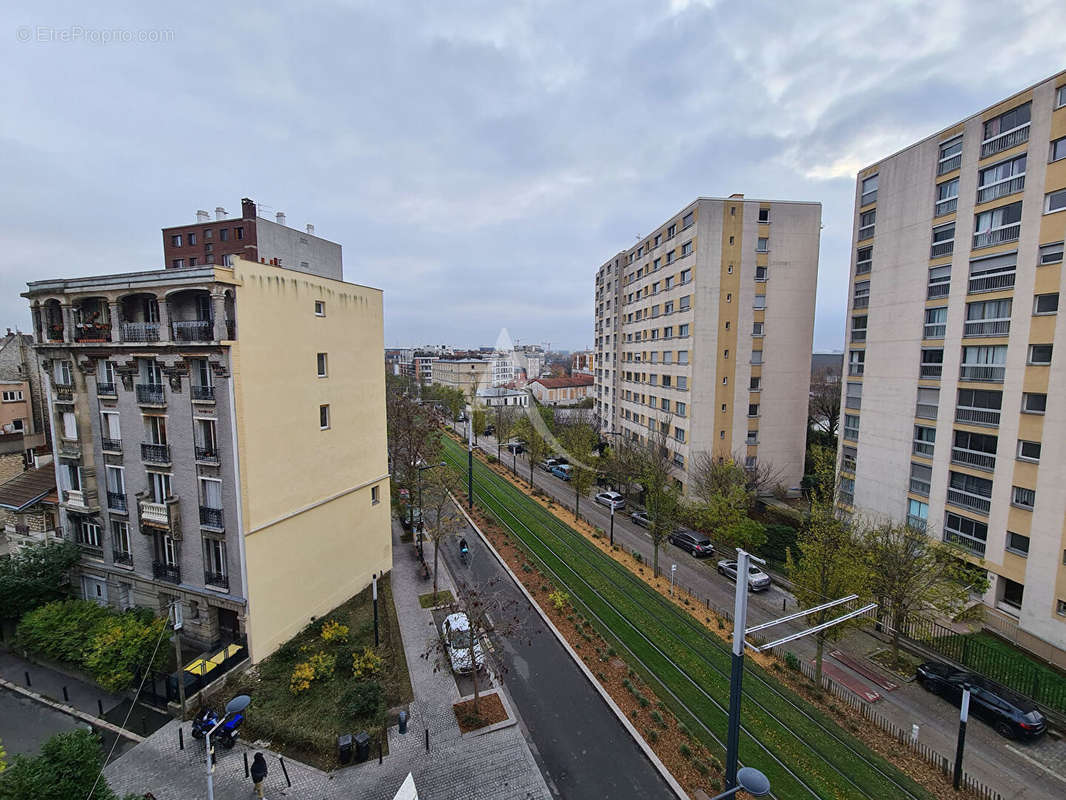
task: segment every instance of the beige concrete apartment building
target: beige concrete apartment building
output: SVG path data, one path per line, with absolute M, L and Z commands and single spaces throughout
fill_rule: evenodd
M 1058 310 L 1066 219 L 1066 73 L 1060 73 L 861 171 L 857 178 L 841 438 L 842 502 L 869 517 L 908 519 L 937 539 L 957 545 L 964 557 L 990 571 L 987 618 L 1001 630 L 1052 657 L 1050 647 L 1066 650 L 1066 372 L 1060 367 L 1066 334 Z
M 474 398 L 479 388 L 493 387 L 493 362 L 487 359 L 471 358 L 450 359 L 442 358 L 431 363 L 432 383 L 459 389 L 470 398 Z
M 745 464 L 772 463 L 785 487 L 799 487 L 803 466 L 821 215 L 820 203 L 751 200 L 735 194 L 728 198 L 698 198 L 629 248 L 613 257 L 597 271 L 595 282 L 595 410 L 602 430 L 645 441 L 652 427 L 666 434 L 681 487 L 686 488 L 692 458 L 702 450 L 721 457 L 736 457 Z

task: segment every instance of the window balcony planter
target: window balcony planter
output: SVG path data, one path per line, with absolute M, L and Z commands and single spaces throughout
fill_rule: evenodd
M 127 496 L 123 493 L 107 491 L 107 503 L 109 511 L 115 511 L 123 513 L 127 513 L 128 509 Z
M 155 322 L 139 322 L 137 323 L 123 323 L 121 327 L 123 342 L 159 342 L 159 323 Z
M 181 571 L 178 565 L 171 564 L 155 561 L 153 564 L 153 576 L 157 579 L 177 584 L 181 582 Z
M 209 571 L 205 571 L 204 576 L 204 582 L 206 586 L 210 586 L 219 587 L 228 590 L 229 586 L 228 576 L 223 573 Z
M 224 510 L 201 505 L 199 508 L 200 525 L 220 530 L 224 530 Z
M 109 342 L 111 339 L 111 329 L 110 324 L 98 323 L 81 323 L 76 325 L 74 340 L 77 342 Z
M 105 437 L 101 439 L 101 446 L 103 451 L 107 452 L 122 453 L 121 440 L 108 438 Z
M 198 462 L 216 465 L 220 463 L 220 457 L 217 448 L 196 446 L 195 449 L 195 460 Z
M 204 342 L 213 340 L 213 322 L 209 320 L 195 320 L 193 321 L 175 321 L 171 323 L 174 341 L 182 342 Z
M 161 406 L 166 404 L 164 389 L 162 384 L 137 384 L 136 389 L 138 403 L 142 405 L 157 405 Z
M 56 402 L 71 403 L 74 399 L 74 388 L 73 384 L 55 383 L 54 386 Z
M 141 443 L 141 453 L 143 461 L 158 464 L 171 464 L 171 459 L 169 445 L 165 444 L 147 443 Z
M 211 385 L 206 386 L 193 384 L 190 388 L 191 394 L 191 399 L 195 402 L 214 402 L 215 398 L 215 387 Z

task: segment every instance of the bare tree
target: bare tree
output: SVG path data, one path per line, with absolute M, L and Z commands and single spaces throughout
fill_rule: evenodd
M 433 565 L 433 599 L 436 603 L 438 591 L 438 577 L 439 549 L 441 542 L 454 535 L 465 528 L 465 522 L 455 506 L 453 496 L 462 491 L 462 486 L 458 476 L 449 468 L 443 467 L 438 469 L 428 470 L 423 478 L 423 523 L 429 523 L 425 530 L 426 534 L 433 543 L 434 552 Z
M 500 460 L 502 456 L 502 443 L 510 438 L 518 418 L 518 407 L 514 406 L 495 406 L 495 435 L 497 439 L 497 460 Z
M 393 472 L 399 485 L 406 488 L 413 522 L 413 493 L 417 485 L 418 466 L 439 460 L 440 448 L 440 416 L 432 404 L 419 402 L 411 397 L 403 384 L 398 382 L 391 384 L 386 394 L 387 428 L 387 437 Z
M 649 531 L 653 545 L 653 569 L 657 574 L 659 550 L 668 537 L 678 526 L 683 510 L 680 490 L 673 474 L 672 456 L 667 444 L 667 433 L 670 429 L 671 417 L 657 419 L 644 441 L 639 443 L 632 443 L 632 460 L 634 471 L 644 490 L 644 503 L 649 519 Z
M 437 657 L 436 670 L 445 665 L 452 669 L 450 658 L 451 644 L 457 649 L 466 646 L 470 665 L 474 672 L 474 714 L 480 714 L 480 687 L 477 679 L 478 663 L 477 654 L 480 650 L 485 670 L 496 678 L 507 671 L 495 648 L 477 646 L 491 631 L 496 637 L 514 639 L 524 635 L 524 623 L 528 607 L 516 593 L 504 590 L 505 584 L 503 578 L 493 578 L 481 583 L 457 581 L 455 599 L 448 609 L 450 614 L 463 613 L 468 621 L 468 631 L 452 633 L 443 631 L 424 654 L 424 658 Z M 455 635 L 450 642 L 443 637 Z
M 814 376 L 811 383 L 808 414 L 809 426 L 822 431 L 833 437 L 837 437 L 841 408 L 841 382 L 831 370 L 826 369 L 821 371 Z
M 591 425 L 583 423 L 565 425 L 561 430 L 559 437 L 569 456 L 571 467 L 570 481 L 575 497 L 575 519 L 579 519 L 579 506 L 581 497 L 589 492 L 595 484 L 598 468 L 598 457 L 594 448 L 598 442 L 598 435 Z
M 531 493 L 534 488 L 534 465 L 551 454 L 551 446 L 538 431 L 528 417 L 523 416 L 517 421 L 514 431 L 514 435 L 525 441 L 529 463 L 529 484 Z

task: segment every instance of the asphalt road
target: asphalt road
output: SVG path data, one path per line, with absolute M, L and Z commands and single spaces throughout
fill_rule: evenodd
M 465 535 L 471 550 L 468 563 L 462 564 L 454 547 L 442 546 L 441 554 L 457 582 L 464 581 L 485 585 L 493 579 L 501 579 L 495 588 L 511 613 L 517 613 L 522 621 L 520 634 L 510 637 L 493 636 L 493 645 L 505 668 L 501 678 L 516 706 L 534 755 L 554 795 L 569 800 L 602 800 L 606 798 L 671 798 L 675 796 L 611 710 L 593 690 L 588 681 L 494 557 L 471 529 Z
M 987 785 L 1013 800 L 1066 797 L 1066 742 L 1046 737 L 1035 743 L 1015 742 L 1004 739 L 983 723 L 976 722 L 967 728 L 965 769 Z M 894 691 L 885 693 L 874 709 L 907 732 L 915 722 L 920 726 L 919 740 L 953 760 L 958 727 L 958 709 L 911 682 Z M 677 565 L 676 581 L 716 607 L 733 612 L 736 584 L 716 572 L 718 558 L 732 558 L 733 550 L 700 560 L 672 545 L 665 544 L 660 549 L 659 566 L 667 576 L 673 563 Z M 798 609 L 793 596 L 775 583 L 765 592 L 748 594 L 748 626 L 770 621 Z M 648 531 L 629 520 L 628 511 L 615 511 L 614 540 L 629 551 L 638 551 L 646 563 L 651 563 L 653 548 Z M 534 466 L 534 485 L 571 509 L 574 505 L 574 492 L 570 484 Z M 856 631 L 833 645 L 862 656 L 884 644 L 865 632 Z M 583 496 L 580 506 L 582 516 L 606 532 L 610 529 L 610 510 Z M 509 468 L 516 463 L 518 477 L 528 484 L 529 465 L 523 454 L 515 458 L 503 447 L 501 463 Z M 790 642 L 786 647 L 802 659 L 813 660 L 815 648 L 813 637 Z M 478 448 L 495 457 L 498 444 L 493 437 L 478 436 Z M 766 632 L 781 636 L 801 630 L 801 625 L 787 623 Z

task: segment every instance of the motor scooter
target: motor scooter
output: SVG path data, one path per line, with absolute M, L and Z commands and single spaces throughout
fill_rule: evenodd
M 194 720 L 192 726 L 192 736 L 196 739 L 204 739 L 208 731 L 213 731 L 212 736 L 215 742 L 230 750 L 236 743 L 239 737 L 238 730 L 243 721 L 243 713 L 236 713 L 231 715 L 219 726 L 219 715 L 213 710 L 208 708 L 200 712 Z

